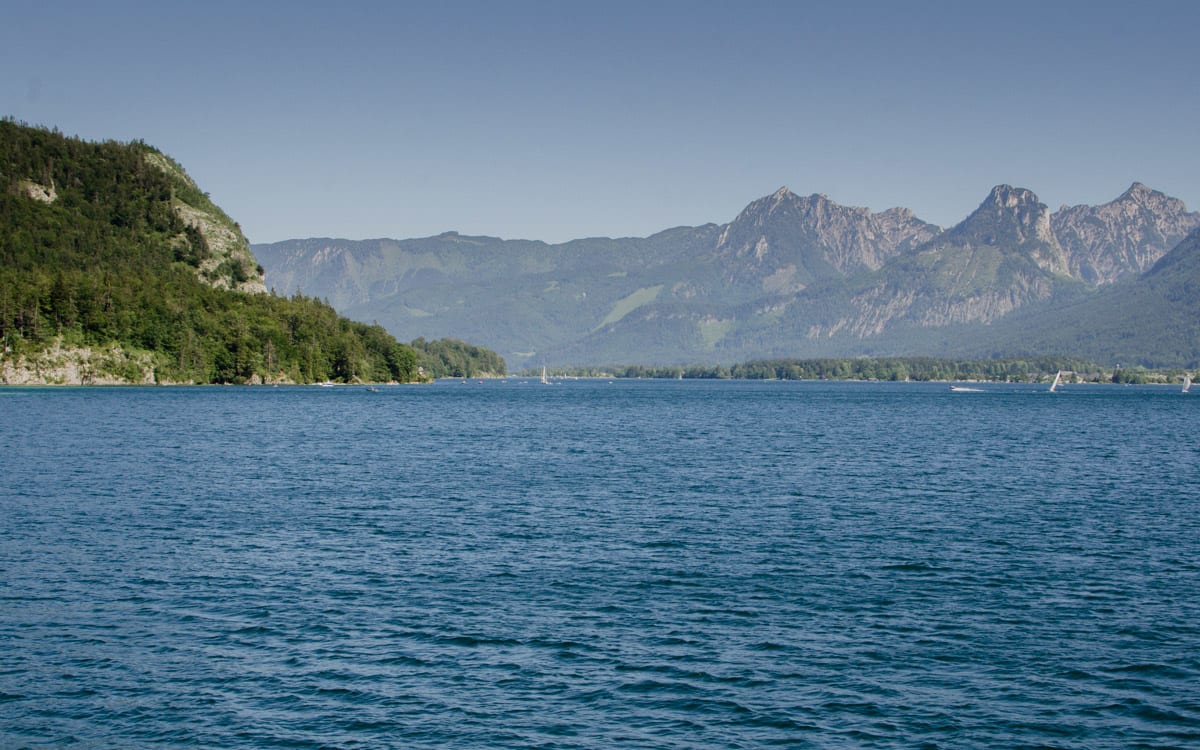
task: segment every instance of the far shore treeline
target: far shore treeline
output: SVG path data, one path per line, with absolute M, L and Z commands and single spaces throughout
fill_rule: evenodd
M 0 361 L 40 370 L 74 357 L 96 382 L 236 383 L 271 382 L 408 382 L 447 375 L 504 374 L 504 361 L 492 352 L 452 340 L 401 344 L 382 327 L 341 318 L 328 303 L 296 294 L 286 298 L 267 292 L 242 232 L 172 160 L 145 143 L 91 142 L 0 119 Z
M 664 366 L 635 365 L 552 369 L 551 374 L 558 377 L 590 377 L 692 379 L 795 380 L 941 381 L 1038 382 L 1053 378 L 1059 371 L 1068 373 L 1068 380 L 1076 382 L 1138 384 L 1179 382 L 1188 371 L 1181 369 L 1149 369 L 1142 367 L 1103 366 L 1080 359 L 1047 357 L 968 360 L 922 357 L 783 359 L 755 360 L 729 366 L 686 365 Z M 525 375 L 537 374 L 530 369 Z

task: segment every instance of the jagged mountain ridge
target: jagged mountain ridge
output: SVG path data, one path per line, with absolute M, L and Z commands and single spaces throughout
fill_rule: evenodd
M 1142 275 L 1132 280 L 1105 285 L 1094 294 L 1012 316 L 996 326 L 986 346 L 965 347 L 966 355 L 986 354 L 992 347 L 1015 353 L 1070 350 L 1076 355 L 1097 361 L 1158 366 L 1200 366 L 1197 344 L 1200 339 L 1200 228 L 1196 227 Z
M 253 247 L 273 287 L 323 296 L 353 318 L 379 321 L 399 337 L 463 336 L 497 349 L 513 364 L 734 361 L 759 356 L 951 353 L 988 335 L 990 327 L 1022 310 L 1087 296 L 1107 285 L 1130 282 L 1170 249 L 1164 244 L 1179 231 L 1200 226 L 1200 214 L 1188 213 L 1181 202 L 1137 184 L 1105 206 L 1065 208 L 1054 215 L 1027 189 L 998 185 L 966 220 L 945 231 L 900 207 L 881 212 L 840 205 L 819 194 L 799 197 L 786 188 L 751 203 L 729 224 L 674 228 L 646 238 L 592 238 L 557 244 L 447 234 L 415 240 L 300 240 Z M 1103 257 L 1105 274 L 1090 273 Z
M 1105 284 L 1134 276 L 1147 270 L 1200 223 L 1200 213 L 1188 212 L 1183 202 L 1135 182 L 1126 192 L 1111 202 L 1098 206 L 1064 206 L 1051 217 L 1053 231 L 1066 252 L 1071 264 L 1070 273 L 1088 283 Z
M 1020 250 L 1030 255 L 1039 267 L 1050 273 L 1067 274 L 1068 266 L 1064 252 L 1051 227 L 1050 214 L 1046 206 L 1040 202 L 1032 191 L 1000 184 L 994 188 L 976 211 L 946 234 L 944 241 L 948 244 L 963 246 L 987 246 L 1006 251 Z
M 766 292 L 799 291 L 813 281 L 839 277 L 863 270 L 877 270 L 892 257 L 922 244 L 941 232 L 940 228 L 917 219 L 910 210 L 897 208 L 876 215 L 865 208 L 841 206 L 820 193 L 801 199 L 784 186 L 772 195 L 753 202 L 723 229 L 709 260 L 726 266 L 730 283 L 746 277 Z
M 604 340 L 661 340 L 675 347 L 669 356 L 682 357 L 690 350 L 728 361 L 759 356 L 779 357 L 860 354 L 904 354 L 912 346 L 931 347 L 927 331 L 965 325 L 986 325 L 1028 305 L 1040 303 L 1073 284 L 1062 272 L 1068 267 L 1050 230 L 1048 210 L 1031 191 L 999 185 L 968 218 L 948 231 L 931 232 L 933 238 L 896 253 L 877 269 L 863 268 L 841 275 L 828 264 L 811 285 L 760 295 L 750 303 L 731 308 L 738 296 L 728 293 L 704 307 L 685 308 L 660 299 L 605 330 L 554 354 L 566 358 L 587 357 L 589 350 L 620 351 Z M 734 273 L 753 271 L 754 265 L 734 260 Z M 770 215 L 759 201 L 751 205 L 752 216 Z M 759 278 L 773 279 L 769 268 L 759 272 Z M 771 205 L 786 197 L 782 191 L 771 198 Z
M 875 283 L 857 295 L 859 316 L 871 322 L 870 328 L 858 324 L 858 336 L 881 335 L 897 320 L 925 329 L 964 323 L 989 323 L 1024 305 L 1051 297 L 1068 267 L 1061 248 L 1050 229 L 1049 212 L 1031 191 L 1001 184 L 993 189 L 977 210 L 960 223 L 898 260 L 871 280 Z

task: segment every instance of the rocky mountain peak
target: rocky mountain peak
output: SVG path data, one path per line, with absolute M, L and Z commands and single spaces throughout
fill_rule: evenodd
M 1167 195 L 1151 188 L 1142 183 L 1134 181 L 1127 190 L 1111 203 L 1116 204 L 1130 204 L 1148 207 L 1154 209 L 1165 208 L 1169 211 L 1172 210 L 1185 211 L 1182 202 Z
M 784 185 L 771 195 L 752 202 L 739 214 L 734 223 L 752 221 L 761 223 L 773 217 L 804 214 L 805 215 L 817 215 L 828 212 L 832 208 L 839 210 L 867 211 L 868 210 L 840 206 L 829 199 L 828 195 L 815 193 L 804 197 L 798 195 Z
M 1191 231 L 1200 225 L 1200 213 L 1188 212 L 1183 202 L 1135 181 L 1127 190 L 1114 200 L 1099 206 L 1083 205 L 1064 207 L 1051 216 L 1051 227 L 1067 255 L 1071 274 L 1089 283 L 1106 284 L 1145 272 Z
M 1051 228 L 1049 210 L 1031 190 L 999 184 L 992 189 L 980 206 L 965 220 L 944 235 L 944 242 L 951 245 L 996 247 L 1005 251 L 1027 254 L 1041 268 L 1052 273 L 1067 273 L 1066 258 Z
M 1131 185 L 1117 200 L 1125 200 L 1129 199 L 1143 201 L 1157 192 L 1142 183 L 1135 181 Z
M 770 217 L 791 214 L 811 210 L 811 206 L 823 202 L 829 203 L 827 196 L 821 195 L 814 195 L 807 197 L 800 197 L 784 185 L 771 195 L 753 202 L 747 206 L 735 221 L 747 219 L 753 217 L 757 222 L 765 221 Z
M 858 271 L 879 269 L 890 257 L 916 247 L 940 232 L 939 228 L 921 221 L 909 211 L 898 208 L 876 215 L 866 208 L 843 206 L 821 193 L 801 198 L 785 186 L 773 194 L 752 202 L 721 233 L 715 250 L 718 255 L 741 266 L 734 279 L 778 290 L 797 290 L 817 279 L 841 276 Z
M 791 199 L 792 200 L 796 199 L 796 195 L 786 186 L 782 186 L 770 197 L 777 203 L 782 201 Z
M 1037 197 L 1032 191 L 1022 188 L 1015 188 L 1009 185 L 1004 184 L 993 187 L 988 197 L 985 201 L 985 205 L 989 204 L 1008 209 L 1013 209 L 1029 205 L 1040 205 Z

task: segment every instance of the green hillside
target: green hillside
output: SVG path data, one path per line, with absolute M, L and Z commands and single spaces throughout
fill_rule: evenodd
M 423 375 L 434 378 L 466 378 L 482 376 L 493 377 L 501 377 L 507 374 L 505 361 L 497 354 L 487 349 L 454 339 L 446 338 L 430 341 L 419 338 L 409 344 L 418 352 L 420 370 Z
M 1200 367 L 1200 232 L 1194 231 L 1144 275 L 1129 283 L 1115 284 L 1096 295 L 1030 311 L 1028 315 L 1016 316 L 995 328 L 992 345 L 1020 352 L 1068 352 L 1097 361 L 1163 367 Z
M 176 164 L 146 143 L 89 142 L 3 120 L 0 129 L 0 363 L 50 368 L 64 360 L 75 360 L 83 382 L 180 382 L 211 383 L 351 381 L 411 381 L 417 377 L 417 355 L 380 327 L 349 321 L 324 303 L 298 295 L 287 298 L 264 293 L 260 273 L 239 228 L 215 207 Z

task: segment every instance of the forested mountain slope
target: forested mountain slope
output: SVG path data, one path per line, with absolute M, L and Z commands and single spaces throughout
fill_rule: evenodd
M 380 328 L 341 318 L 329 305 L 297 295 L 280 297 L 265 293 L 261 273 L 239 228 L 212 203 L 173 161 L 145 143 L 93 143 L 5 120 L 0 125 L 0 376 L 9 382 L 185 382 L 208 383 L 412 380 L 417 374 L 417 354 Z

